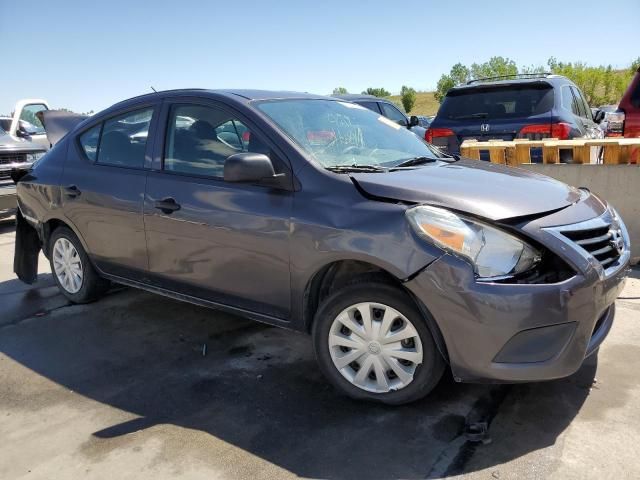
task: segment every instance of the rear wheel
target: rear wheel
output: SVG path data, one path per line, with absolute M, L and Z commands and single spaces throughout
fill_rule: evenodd
M 336 387 L 353 398 L 371 400 L 389 404 L 404 404 L 418 399 L 429 393 L 440 379 L 444 370 L 444 362 L 422 315 L 406 292 L 390 285 L 379 283 L 360 283 L 349 286 L 327 298 L 319 309 L 314 322 L 313 337 L 315 351 L 322 371 Z
M 71 301 L 75 303 L 85 303 L 96 300 L 108 290 L 109 282 L 98 275 L 89 260 L 80 242 L 73 232 L 68 227 L 59 227 L 53 233 L 50 239 L 51 250 L 49 255 L 51 268 L 55 280 L 62 293 Z

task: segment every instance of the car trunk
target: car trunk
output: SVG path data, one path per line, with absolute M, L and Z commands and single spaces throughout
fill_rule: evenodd
M 527 82 L 514 84 L 482 86 L 450 91 L 432 125 L 433 138 L 432 143 L 453 153 L 459 153 L 461 143 L 466 140 L 486 141 L 491 140 L 512 140 L 518 137 L 523 127 L 527 125 L 538 124 L 550 125 L 552 120 L 553 90 L 547 82 Z

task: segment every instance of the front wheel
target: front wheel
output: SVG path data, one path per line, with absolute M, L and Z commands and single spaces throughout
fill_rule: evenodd
M 380 283 L 361 283 L 349 286 L 329 296 L 321 305 L 316 315 L 313 330 L 314 349 L 322 371 L 337 388 L 353 398 L 376 401 L 389 404 L 403 404 L 422 398 L 433 389 L 441 377 L 444 370 L 444 362 L 421 313 L 407 293 L 393 286 Z

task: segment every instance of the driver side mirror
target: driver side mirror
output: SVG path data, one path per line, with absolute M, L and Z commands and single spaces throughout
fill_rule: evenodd
M 419 124 L 419 120 L 417 116 L 413 115 L 412 115 L 409 120 L 409 128 L 420 125 Z
M 594 113 L 593 117 L 593 121 L 598 124 L 602 122 L 604 120 L 605 116 L 605 112 L 602 110 L 598 110 Z
M 252 183 L 276 188 L 291 189 L 287 182 L 287 176 L 284 174 L 276 174 L 272 162 L 268 156 L 260 153 L 243 152 L 232 155 L 225 160 L 224 167 L 224 180 L 228 182 L 237 183 Z
M 19 123 L 16 132 L 16 136 L 17 136 L 21 138 L 29 138 L 30 136 L 29 132 L 21 125 Z

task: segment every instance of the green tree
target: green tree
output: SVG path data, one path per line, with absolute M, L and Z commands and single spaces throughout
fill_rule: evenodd
M 565 76 L 574 82 L 582 91 L 590 105 L 595 106 L 606 104 L 615 104 L 619 102 L 632 77 L 640 66 L 640 57 L 636 58 L 627 69 L 616 70 L 610 65 L 590 66 L 582 62 L 562 62 L 553 57 L 548 58 L 547 67 L 531 65 L 518 68 L 514 61 L 504 57 L 496 56 L 483 63 L 474 63 L 469 68 L 459 63 L 453 66 L 448 74 L 443 74 L 438 81 L 434 96 L 437 101 L 442 102 L 448 90 L 454 87 L 465 83 L 471 79 L 513 75 L 520 73 L 542 73 L 546 71 L 556 74 Z
M 378 97 L 387 97 L 391 95 L 389 91 L 388 91 L 383 88 L 376 88 L 370 87 L 361 93 L 371 95 Z
M 489 59 L 489 61 L 480 64 L 475 63 L 469 68 L 459 63 L 454 65 L 449 73 L 441 76 L 438 82 L 434 96 L 441 103 L 448 90 L 456 86 L 464 84 L 470 80 L 475 79 L 499 76 L 513 75 L 518 73 L 517 65 L 513 60 L 500 56 L 496 56 Z
M 471 79 L 471 73 L 469 69 L 461 63 L 456 63 L 451 69 L 449 74 L 445 74 L 441 76 L 438 82 L 436 90 L 434 93 L 435 98 L 441 103 L 448 90 L 455 86 L 463 84 L 467 82 Z
M 335 95 L 348 94 L 348 90 L 344 87 L 337 87 L 333 89 L 333 94 Z
M 605 66 L 589 66 L 582 62 L 560 62 L 554 57 L 550 57 L 547 63 L 551 72 L 555 74 L 563 75 L 571 80 L 578 86 L 585 96 L 588 103 L 592 106 L 597 106 L 605 104 L 618 104 L 632 77 L 634 70 L 634 62 L 632 62 L 630 69 L 614 70 L 611 65 Z M 640 59 L 635 61 L 640 63 Z
M 415 104 L 417 96 L 415 89 L 406 86 L 402 86 L 401 91 L 401 101 L 403 106 L 406 113 L 410 113 L 410 112 Z
M 489 59 L 489 61 L 479 64 L 476 63 L 472 64 L 470 69 L 472 78 L 475 79 L 514 75 L 518 73 L 518 69 L 516 63 L 511 59 L 499 56 L 494 56 Z

